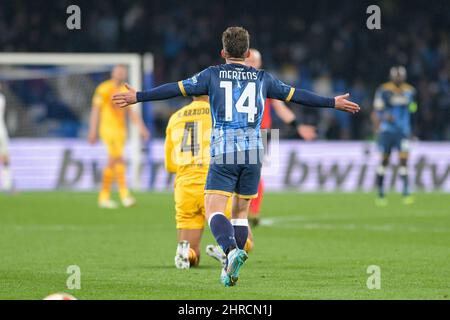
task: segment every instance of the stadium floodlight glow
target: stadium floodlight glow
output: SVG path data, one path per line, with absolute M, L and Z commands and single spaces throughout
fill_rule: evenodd
M 39 78 L 39 73 L 34 70 L 28 71 L 16 68 L 22 66 L 46 66 L 65 67 L 73 74 L 97 70 L 103 66 L 103 70 L 117 64 L 123 64 L 128 67 L 129 75 L 129 84 L 138 90 L 142 90 L 142 57 L 138 54 L 108 54 L 86 53 L 0 53 L 0 68 L 2 68 L 2 73 L 0 80 L 15 79 L 28 79 Z M 138 128 L 131 123 L 129 129 L 130 160 L 132 181 L 131 182 L 134 189 L 141 189 L 140 175 L 142 160 L 142 145 L 139 135 Z M 146 68 L 153 70 L 153 59 L 148 58 L 150 54 L 147 54 L 146 64 Z M 141 105 L 137 104 L 133 109 L 139 114 L 141 114 Z M 9 70 L 15 68 L 17 70 Z

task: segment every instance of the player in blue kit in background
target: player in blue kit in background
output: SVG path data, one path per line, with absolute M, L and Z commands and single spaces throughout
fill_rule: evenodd
M 124 107 L 138 102 L 167 99 L 178 96 L 193 96 L 208 95 L 210 100 L 213 129 L 211 137 L 211 160 L 205 190 L 205 199 L 206 217 L 214 237 L 227 256 L 227 266 L 222 270 L 221 281 L 226 286 L 236 285 L 240 269 L 248 257 L 243 249 L 248 236 L 248 215 L 250 200 L 257 196 L 262 164 L 263 146 L 260 128 L 266 97 L 313 107 L 335 108 L 346 112 L 355 113 L 359 111 L 359 106 L 348 100 L 349 94 L 330 98 L 319 96 L 306 90 L 297 89 L 285 84 L 267 72 L 246 66 L 245 59 L 249 57 L 250 37 L 247 31 L 241 27 L 229 27 L 222 35 L 223 48 L 221 52 L 222 57 L 226 60 L 226 64 L 210 67 L 189 79 L 164 85 L 145 92 L 139 92 L 129 87 L 129 92 L 117 94 L 112 98 L 117 107 Z M 232 195 L 236 195 L 232 210 L 232 221 L 228 220 L 224 214 L 228 200 Z
M 393 66 L 390 71 L 390 77 L 391 81 L 381 85 L 375 94 L 373 119 L 375 129 L 378 135 L 378 143 L 381 154 L 381 162 L 377 170 L 377 180 L 378 196 L 375 203 L 380 206 L 385 206 L 387 202 L 384 189 L 384 180 L 386 169 L 389 164 L 390 156 L 393 150 L 399 151 L 399 160 L 400 164 L 398 172 L 401 178 L 403 186 L 402 190 L 403 200 L 404 204 L 413 204 L 414 198 L 410 195 L 408 173 L 409 143 L 409 139 L 411 135 L 411 115 L 417 111 L 416 92 L 414 88 L 405 82 L 407 75 L 406 69 L 402 66 Z

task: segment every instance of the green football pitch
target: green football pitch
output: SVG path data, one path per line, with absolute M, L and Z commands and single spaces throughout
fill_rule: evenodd
M 137 193 L 138 204 L 135 208 L 112 211 L 99 210 L 96 206 L 96 193 L 25 193 L 12 196 L 0 195 L 0 299 L 40 299 L 53 292 L 67 292 L 80 299 L 450 299 L 450 196 L 446 194 L 418 194 L 416 204 L 404 206 L 399 195 L 391 195 L 389 205 L 383 208 L 375 207 L 372 194 L 266 194 L 263 207 L 263 224 L 255 229 L 255 247 L 241 273 L 238 286 L 224 289 L 219 282 L 220 269 L 217 262 L 203 254 L 200 268 L 178 271 L 173 264 L 176 242 L 172 195 L 164 193 Z M 68 290 L 65 284 L 69 276 L 66 269 L 71 265 L 78 265 L 81 271 L 81 290 Z M 368 266 L 380 266 L 381 289 L 367 289 Z M 206 230 L 202 246 L 213 242 L 210 232 Z

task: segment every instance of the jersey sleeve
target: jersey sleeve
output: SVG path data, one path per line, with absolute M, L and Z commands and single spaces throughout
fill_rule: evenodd
M 174 161 L 173 156 L 174 158 L 174 151 L 173 153 L 174 145 L 172 139 L 171 121 L 169 121 L 169 123 L 166 129 L 166 135 L 164 147 L 165 151 L 165 158 L 164 162 L 166 171 L 170 172 L 171 173 L 176 173 L 177 171 L 177 166 Z
M 265 76 L 265 81 L 267 84 L 267 97 L 270 98 L 284 101 L 289 102 L 292 98 L 294 94 L 295 90 L 295 88 L 284 83 L 269 73 L 266 72 L 264 76 Z
M 194 96 L 207 95 L 209 92 L 209 87 L 211 75 L 211 68 L 208 68 L 188 79 L 184 80 L 178 82 L 179 87 L 184 97 L 185 96 Z

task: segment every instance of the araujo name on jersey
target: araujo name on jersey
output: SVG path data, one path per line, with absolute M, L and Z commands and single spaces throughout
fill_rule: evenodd
M 219 78 L 223 79 L 236 80 L 242 81 L 253 80 L 257 80 L 258 76 L 257 77 L 257 72 L 245 71 L 227 70 L 221 70 L 219 73 Z

